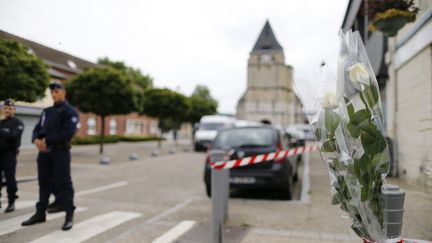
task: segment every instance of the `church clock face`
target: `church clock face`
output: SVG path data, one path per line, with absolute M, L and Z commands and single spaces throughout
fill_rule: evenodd
M 265 54 L 266 55 L 262 55 L 261 59 L 261 63 L 266 64 L 270 64 L 272 59 L 272 56 L 271 55 Z

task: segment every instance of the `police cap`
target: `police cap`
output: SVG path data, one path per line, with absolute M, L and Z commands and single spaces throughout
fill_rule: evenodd
M 58 82 L 53 82 L 49 84 L 49 89 L 53 90 L 54 89 L 64 89 L 64 85 L 62 83 Z
M 7 99 L 5 100 L 3 105 L 6 106 L 14 106 L 15 104 L 14 105 L 14 100 L 10 99 Z

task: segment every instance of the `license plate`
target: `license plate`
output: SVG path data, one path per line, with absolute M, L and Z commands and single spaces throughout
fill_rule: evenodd
M 230 183 L 235 184 L 254 184 L 256 182 L 255 178 L 251 177 L 231 177 L 230 179 Z

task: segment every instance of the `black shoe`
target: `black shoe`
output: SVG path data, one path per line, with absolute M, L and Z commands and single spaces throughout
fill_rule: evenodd
M 62 227 L 62 230 L 65 231 L 70 230 L 73 226 L 73 213 L 68 213 L 67 215 L 66 213 L 65 221 Z
M 28 226 L 33 225 L 37 223 L 42 223 L 46 221 L 46 216 L 44 212 L 37 212 L 27 220 L 21 223 L 23 224 L 20 225 L 24 226 Z
M 58 203 L 56 202 L 53 203 L 48 206 L 47 212 L 49 213 L 53 213 L 62 212 L 64 211 L 64 207 Z
M 7 213 L 13 212 L 15 209 L 14 202 L 9 202 L 7 207 L 4 212 Z

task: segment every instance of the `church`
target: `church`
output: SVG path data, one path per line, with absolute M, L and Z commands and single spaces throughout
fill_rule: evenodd
M 247 68 L 247 88 L 237 104 L 237 118 L 243 120 L 270 122 L 271 124 L 285 128 L 289 125 L 298 122 L 297 115 L 301 112 L 300 104 L 293 91 L 293 67 L 285 64 L 285 59 L 283 49 L 277 40 L 268 20 L 266 22 L 249 56 Z

